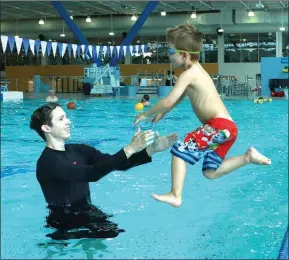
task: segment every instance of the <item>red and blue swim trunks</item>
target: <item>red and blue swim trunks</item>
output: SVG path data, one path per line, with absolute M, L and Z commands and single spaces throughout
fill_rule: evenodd
M 233 121 L 223 118 L 215 118 L 210 120 L 205 124 L 199 128 L 194 131 L 187 134 L 172 147 L 171 152 L 173 155 L 193 165 L 197 163 L 200 159 L 204 158 L 203 167 L 203 171 L 209 169 L 216 170 L 220 165 L 231 147 L 235 141 L 238 134 L 238 130 L 236 125 Z

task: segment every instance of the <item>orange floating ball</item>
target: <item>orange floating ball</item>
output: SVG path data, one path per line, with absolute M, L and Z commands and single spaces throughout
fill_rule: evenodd
M 76 104 L 73 102 L 69 102 L 67 105 L 68 110 L 69 109 L 73 109 L 72 110 L 76 108 Z

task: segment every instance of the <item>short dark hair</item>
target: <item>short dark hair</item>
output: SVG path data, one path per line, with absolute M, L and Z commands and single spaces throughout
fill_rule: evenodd
M 146 99 L 144 100 L 149 101 L 150 98 L 149 95 L 145 94 L 144 96 L 143 94 L 143 99 Z
M 52 118 L 51 114 L 53 110 L 57 107 L 60 107 L 60 105 L 56 103 L 51 103 L 44 105 L 34 111 L 31 117 L 30 124 L 30 128 L 36 131 L 43 140 L 46 141 L 46 138 L 42 129 L 41 130 L 42 125 L 47 125 L 52 126 Z

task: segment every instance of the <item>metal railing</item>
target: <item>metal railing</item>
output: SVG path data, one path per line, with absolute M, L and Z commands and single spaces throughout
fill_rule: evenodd
M 32 92 L 37 93 L 46 93 L 50 91 L 48 90 L 54 89 L 56 93 L 74 93 L 83 92 L 83 83 L 84 77 L 70 76 L 40 76 L 38 81 L 34 80 L 34 87 Z
M 221 98 L 226 99 L 236 99 L 240 98 L 244 99 L 251 99 L 255 97 L 260 95 L 260 89 L 256 87 L 257 88 L 253 88 L 250 84 L 250 80 L 252 80 L 253 79 L 247 76 L 246 76 L 244 82 L 241 82 L 234 76 L 212 75 L 212 79 Z

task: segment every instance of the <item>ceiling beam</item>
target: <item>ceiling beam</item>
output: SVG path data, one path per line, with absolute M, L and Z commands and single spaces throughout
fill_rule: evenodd
M 202 1 L 197 1 L 200 3 L 204 5 L 212 10 L 215 8 L 210 5 Z
M 249 9 L 251 8 L 242 1 L 239 2 L 244 5 L 247 9 Z
M 54 7 L 50 4 L 45 3 L 44 1 L 34 1 L 34 3 L 36 3 L 40 5 L 46 6 L 52 8 L 54 11 Z M 81 16 L 84 16 L 83 13 L 73 10 L 73 11 L 67 9 L 71 14 L 72 12 L 72 16 L 73 14 L 77 14 Z M 56 16 L 58 17 L 57 13 Z
M 286 8 L 286 6 L 284 2 L 282 1 L 280 1 L 280 5 L 281 4 L 283 8 Z
M 136 7 L 131 5 L 126 2 L 127 3 L 123 3 L 118 1 L 113 1 L 119 4 L 120 6 L 124 6 L 129 7 L 132 9 L 136 9 Z
M 10 15 L 10 16 L 14 16 L 18 17 L 17 19 L 19 20 L 22 18 L 19 18 L 19 15 L 19 14 L 8 13 L 6 12 L 1 11 L 1 14 Z M 26 16 L 22 15 L 22 17 L 28 18 L 30 17 Z
M 160 3 L 164 5 L 165 6 L 167 6 L 175 10 L 179 11 L 181 10 L 169 4 L 165 3 L 161 1 Z
M 80 2 L 82 1 L 75 1 L 75 3 L 81 4 L 81 5 L 93 8 L 99 10 L 100 10 L 104 12 L 109 12 L 111 14 L 116 14 L 118 13 L 107 9 L 105 9 L 91 5 L 91 4 Z
M 107 7 L 109 11 L 116 13 L 120 13 L 118 12 L 113 10 L 110 6 L 98 1 L 95 2 L 99 4 L 102 6 Z
M 52 15 L 48 13 L 37 11 L 33 10 L 32 8 L 30 9 L 25 8 L 21 7 L 14 6 L 6 4 L 5 5 L 2 1 L 1 5 L 5 6 L 19 10 L 25 10 L 31 12 L 37 13 L 45 16 L 55 16 L 53 15 Z

